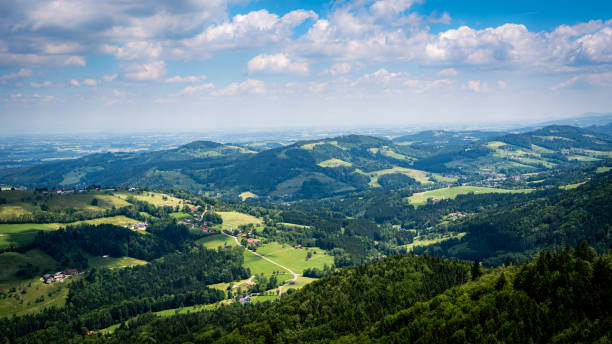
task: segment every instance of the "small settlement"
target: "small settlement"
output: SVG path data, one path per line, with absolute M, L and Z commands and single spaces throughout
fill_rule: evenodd
M 55 282 L 64 282 L 64 280 L 78 274 L 79 273 L 77 269 L 69 269 L 63 272 L 57 272 L 53 274 L 48 273 L 44 275 L 40 278 L 40 281 L 47 284 L 51 284 Z

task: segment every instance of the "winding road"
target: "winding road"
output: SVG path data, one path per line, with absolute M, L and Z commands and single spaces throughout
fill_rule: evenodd
M 278 266 L 283 269 L 289 272 L 293 277 L 292 279 L 288 280 L 282 285 L 278 287 L 279 291 L 279 297 L 283 296 L 282 295 L 282 288 L 287 285 L 292 281 L 295 283 L 296 282 L 299 275 L 294 272 L 290 269 L 264 256 L 243 246 L 240 242 L 236 236 L 233 236 L 228 234 L 223 231 L 221 231 L 222 234 L 230 237 L 234 239 L 237 245 L 242 247 L 247 251 L 273 264 Z M 250 280 L 255 276 L 251 276 Z

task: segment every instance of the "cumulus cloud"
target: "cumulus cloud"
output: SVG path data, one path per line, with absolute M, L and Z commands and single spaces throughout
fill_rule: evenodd
M 502 80 L 498 80 L 497 83 L 498 88 L 503 90 L 504 89 L 507 87 L 507 82 Z
M 49 87 L 53 86 L 53 83 L 49 80 L 44 80 L 46 81 L 38 82 L 30 82 L 30 86 L 33 88 L 38 88 Z
M 487 82 L 483 82 L 479 80 L 469 80 L 466 84 L 465 86 L 467 89 L 477 93 L 484 92 L 485 92 L 489 90 Z
M 32 70 L 30 69 L 25 68 L 21 68 L 18 72 L 1 75 L 0 76 L 0 81 L 4 81 L 12 79 L 23 78 L 28 77 L 32 75 Z
M 449 77 L 453 77 L 458 75 L 458 73 L 456 69 L 454 68 L 446 68 L 448 69 L 444 69 L 439 72 L 438 73 L 439 76 Z
M 193 86 L 188 86 L 183 89 L 182 94 L 186 94 L 190 95 L 200 93 L 204 91 L 209 91 L 213 89 L 214 89 L 215 85 L 212 83 L 201 84 L 203 85 Z
M 168 83 L 191 83 L 206 80 L 207 77 L 205 75 L 195 76 L 185 76 L 175 75 L 175 76 L 168 78 L 163 82 Z
M 114 73 L 116 74 L 109 75 L 105 75 L 103 76 L 103 80 L 107 82 L 113 81 L 117 78 L 118 74 Z
M 299 74 L 307 74 L 309 70 L 306 63 L 291 61 L 287 55 L 282 53 L 271 55 L 265 54 L 257 55 L 248 62 L 247 68 L 250 73 L 264 72 L 281 73 L 283 72 Z
M 91 79 L 85 79 L 82 84 L 86 86 L 88 86 L 92 87 L 97 85 L 97 80 Z
M 608 86 L 612 85 L 612 72 L 604 72 L 602 73 L 590 73 L 578 75 L 571 77 L 571 78 L 552 87 L 551 86 L 551 90 L 558 90 L 568 88 L 582 88 L 594 86 Z
M 71 79 L 70 81 L 70 85 L 75 86 L 80 86 L 80 82 L 79 81 L 75 79 Z
M 217 25 L 210 26 L 201 33 L 191 38 L 186 39 L 182 42 L 185 47 L 189 49 L 210 51 L 227 50 L 242 48 L 250 48 L 263 47 L 271 43 L 288 40 L 294 28 L 310 18 L 314 19 L 319 18 L 314 11 L 296 10 L 288 13 L 281 17 L 265 10 L 253 11 L 247 14 L 239 14 L 235 16 L 230 20 Z
M 126 42 L 123 46 L 103 45 L 101 48 L 102 52 L 114 55 L 117 59 L 124 60 L 147 59 L 156 59 L 161 55 L 162 51 L 161 43 L 157 42 L 138 41 Z
M 239 94 L 247 94 L 260 95 L 266 93 L 265 83 L 262 81 L 253 79 L 249 79 L 240 83 L 232 83 L 226 87 L 217 91 L 212 92 L 211 94 L 217 96 L 233 96 Z
M 142 64 L 134 64 L 128 67 L 129 72 L 125 73 L 125 77 L 129 79 L 144 81 L 151 80 L 156 80 L 166 74 L 166 65 L 164 61 L 154 61 L 154 62 Z

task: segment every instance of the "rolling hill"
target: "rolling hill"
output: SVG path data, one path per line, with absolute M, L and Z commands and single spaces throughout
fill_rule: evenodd
M 494 186 L 513 176 L 539 172 L 612 157 L 612 137 L 577 127 L 555 125 L 525 133 L 511 134 L 480 131 L 464 131 L 460 132 L 430 131 L 399 137 L 392 141 L 386 139 L 360 135 L 351 135 L 325 139 L 298 142 L 287 146 L 267 144 L 271 148 L 256 152 L 248 147 L 204 141 L 196 141 L 175 149 L 144 153 L 111 153 L 91 155 L 78 159 L 0 171 L 0 181 L 5 184 L 32 187 L 69 187 L 95 184 L 124 186 L 177 187 L 196 192 L 220 192 L 224 196 L 235 197 L 246 192 L 265 198 L 282 199 L 318 198 L 373 188 L 398 189 L 408 187 L 418 188 L 448 185 L 459 181 Z

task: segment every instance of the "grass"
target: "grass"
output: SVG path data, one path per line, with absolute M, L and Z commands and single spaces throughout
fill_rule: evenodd
M 574 155 L 568 157 L 568 160 L 572 160 L 588 162 L 598 161 L 602 159 L 600 159 L 588 156 Z
M 330 267 L 333 263 L 333 257 L 328 255 L 322 250 L 318 248 L 308 248 L 296 249 L 289 245 L 283 245 L 279 243 L 274 242 L 258 247 L 256 252 L 290 269 L 297 274 L 301 274 L 307 268 L 322 268 L 326 264 Z M 306 260 L 308 250 L 309 251 L 317 252 L 310 259 Z
M 519 189 L 515 190 L 473 186 L 455 186 L 451 187 L 443 188 L 417 193 L 414 194 L 408 198 L 409 203 L 416 206 L 426 204 L 429 198 L 448 199 L 453 199 L 458 195 L 472 193 L 478 194 L 491 193 L 524 193 L 533 191 L 533 189 Z
M 429 173 L 424 171 L 406 168 L 396 166 L 390 169 L 381 170 L 367 173 L 357 169 L 356 172 L 363 174 L 371 178 L 369 184 L 372 187 L 382 187 L 378 182 L 378 178 L 383 175 L 387 174 L 398 173 L 403 174 L 410 177 L 414 179 L 418 182 L 422 184 L 430 184 L 434 183 L 429 179 Z
M 237 245 L 234 239 L 225 235 L 221 234 L 212 234 L 214 235 L 209 235 L 197 240 L 196 243 L 204 246 L 209 249 L 215 249 L 221 246 L 222 248 L 226 244 L 233 247 Z
M 48 285 L 39 280 L 39 276 L 31 279 L 19 281 L 0 283 L 0 292 L 8 296 L 0 299 L 0 318 L 9 316 L 30 314 L 39 312 L 46 308 L 54 306 L 59 307 L 64 306 L 68 292 L 68 284 L 74 279 L 80 277 L 72 277 L 65 282 Z M 10 288 L 15 288 L 15 292 L 9 293 Z
M 506 143 L 499 141 L 490 141 L 492 142 L 488 142 L 486 146 L 489 148 L 494 149 L 496 149 L 502 146 L 508 145 Z
M 116 195 L 122 199 L 126 199 L 130 196 L 132 196 L 136 199 L 142 201 L 147 202 L 156 206 L 169 206 L 176 207 L 178 204 L 183 202 L 183 200 L 172 196 L 161 193 L 153 192 L 144 192 L 140 194 L 136 193 L 117 193 Z
M 468 233 L 463 232 L 458 234 L 442 236 L 437 238 L 429 239 L 421 239 L 417 236 L 414 240 L 413 243 L 407 244 L 406 247 L 409 252 L 415 247 L 420 246 L 427 246 L 435 244 L 451 239 L 455 238 L 460 239 Z
M 581 185 L 587 183 L 585 182 L 580 182 L 578 183 L 565 185 L 559 186 L 559 189 L 568 190 L 574 189 L 580 186 Z
M 238 195 L 241 199 L 243 201 L 250 198 L 254 198 L 256 199 L 260 197 L 255 194 L 251 192 L 247 191 L 245 192 L 243 192 Z
M 309 229 L 310 227 L 311 226 L 301 225 L 291 223 L 279 222 L 281 223 L 277 223 L 286 227 L 289 227 L 303 229 Z
M 107 268 L 112 269 L 129 267 L 148 264 L 148 262 L 143 260 L 138 259 L 129 257 L 122 257 L 118 258 L 110 257 L 105 258 L 97 256 L 93 256 L 88 259 L 89 267 L 96 268 Z
M 343 166 L 348 167 L 352 166 L 352 163 L 341 160 L 340 159 L 332 158 L 318 163 L 318 166 L 326 168 L 331 168 Z
M 596 173 L 605 173 L 611 170 L 612 170 L 612 167 L 599 167 L 596 169 Z
M 252 216 L 248 214 L 241 213 L 233 211 L 227 212 L 216 212 L 221 216 L 223 220 L 223 228 L 236 228 L 248 224 L 252 224 L 256 226 L 263 224 L 263 219 Z
M 244 267 L 249 268 L 252 275 L 259 274 L 271 275 L 276 272 L 280 273 L 282 275 L 286 275 L 286 277 L 291 278 L 291 275 L 285 270 L 280 267 L 265 260 L 259 257 L 248 251 L 244 250 Z
M 337 141 L 318 141 L 320 142 L 316 142 L 302 145 L 300 148 L 307 150 L 313 150 L 314 148 L 315 147 L 319 145 L 329 144 L 341 149 L 345 150 L 347 149 L 339 145 Z
M 191 218 L 193 217 L 191 214 L 183 212 L 173 212 L 175 213 L 170 213 L 169 215 L 174 218 L 178 220 L 181 220 L 187 218 Z
M 0 299 L 0 318 L 7 316 L 29 314 L 37 312 L 47 307 L 54 306 L 61 306 L 64 304 L 68 291 L 66 287 L 67 282 L 48 285 L 43 284 L 40 280 L 38 276 L 30 279 L 22 279 L 15 275 L 20 266 L 29 263 L 40 268 L 39 274 L 56 271 L 56 261 L 42 251 L 37 249 L 33 249 L 24 253 L 12 252 L 5 252 L 0 255 L 0 293 L 7 296 Z M 11 288 L 15 288 L 15 292 L 10 292 Z
M 0 248 L 6 248 L 11 246 L 19 247 L 27 245 L 33 242 L 36 235 L 39 230 L 52 230 L 56 229 L 53 225 L 43 224 L 0 224 Z

